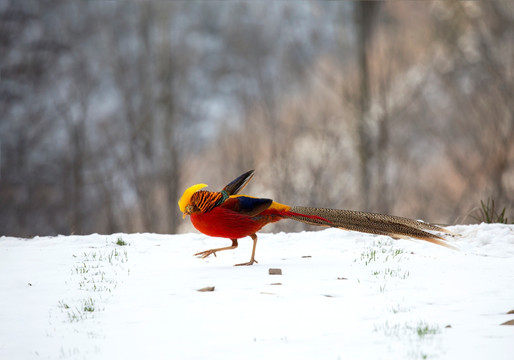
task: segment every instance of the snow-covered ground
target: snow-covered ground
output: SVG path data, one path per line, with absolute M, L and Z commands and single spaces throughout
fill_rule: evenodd
M 235 263 L 250 260 L 251 239 L 241 239 L 239 249 L 219 253 L 217 257 L 198 259 L 191 254 L 209 248 L 229 245 L 230 241 L 197 234 L 174 235 L 132 234 L 44 237 L 29 239 L 0 237 L 0 359 L 335 359 L 514 359 L 514 326 L 499 325 L 514 318 L 508 311 L 514 310 L 514 225 L 481 225 L 449 227 L 453 231 L 462 235 L 451 240 L 461 251 L 456 251 L 421 241 L 398 240 L 332 229 L 316 232 L 265 234 L 259 236 L 256 257 L 259 263 L 249 267 L 233 267 Z M 280 268 L 283 275 L 269 275 L 269 268 Z M 214 287 L 214 291 L 196 291 L 206 287 Z M 118 239 L 127 245 L 117 245 Z

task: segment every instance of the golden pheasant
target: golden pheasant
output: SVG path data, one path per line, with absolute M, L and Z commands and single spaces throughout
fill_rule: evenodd
M 237 194 L 244 188 L 254 175 L 254 169 L 239 176 L 218 192 L 200 190 L 208 185 L 202 184 L 193 185 L 186 190 L 178 202 L 184 218 L 189 214 L 192 224 L 201 232 L 210 236 L 228 238 L 233 242 L 231 246 L 206 250 L 195 254 L 203 258 L 220 251 L 238 248 L 238 239 L 249 236 L 253 239 L 253 247 L 250 261 L 235 265 L 251 265 L 256 262 L 255 255 L 257 240 L 257 232 L 266 225 L 285 219 L 290 219 L 314 225 L 331 227 L 374 234 L 390 236 L 394 238 L 411 237 L 450 247 L 442 236 L 429 232 L 451 233 L 447 230 L 438 226 L 423 222 L 401 217 L 357 211 L 285 205 L 266 198 L 259 198 Z

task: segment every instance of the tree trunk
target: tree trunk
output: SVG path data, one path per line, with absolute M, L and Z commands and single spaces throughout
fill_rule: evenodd
M 373 145 L 373 138 L 371 125 L 369 117 L 369 112 L 371 103 L 370 76 L 368 57 L 369 44 L 371 40 L 372 29 L 376 12 L 380 3 L 368 1 L 355 2 L 355 24 L 356 30 L 357 66 L 359 73 L 359 88 L 357 110 L 357 123 L 358 150 L 360 166 L 359 180 L 360 184 L 360 193 L 362 201 L 362 206 L 364 210 L 370 210 L 371 200 L 372 161 L 374 156 Z

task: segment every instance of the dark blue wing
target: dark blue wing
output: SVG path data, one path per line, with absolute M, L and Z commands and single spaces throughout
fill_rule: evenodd
M 228 207 L 237 212 L 250 216 L 254 216 L 259 214 L 263 211 L 270 207 L 273 201 L 271 199 L 248 197 L 250 196 L 233 196 L 228 199 L 222 206 Z

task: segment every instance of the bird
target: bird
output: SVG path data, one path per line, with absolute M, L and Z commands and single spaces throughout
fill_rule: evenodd
M 254 176 L 255 170 L 250 170 L 239 176 L 228 184 L 220 191 L 209 191 L 201 190 L 208 186 L 204 184 L 196 184 L 186 189 L 178 202 L 179 207 L 183 215 L 184 220 L 188 215 L 194 227 L 202 233 L 209 236 L 227 238 L 233 242 L 230 246 L 211 249 L 199 252 L 193 255 L 203 258 L 214 255 L 218 252 L 237 248 L 239 239 L 249 236 L 254 241 L 250 261 L 234 265 L 245 266 L 257 263 L 255 256 L 257 241 L 257 232 L 266 225 L 286 219 L 290 219 L 312 225 L 322 226 L 373 234 L 390 236 L 396 239 L 403 238 L 414 238 L 424 240 L 438 245 L 454 248 L 447 241 L 443 234 L 452 234 L 449 230 L 434 224 L 402 217 L 361 211 L 286 205 L 267 198 L 261 198 L 238 194 Z

